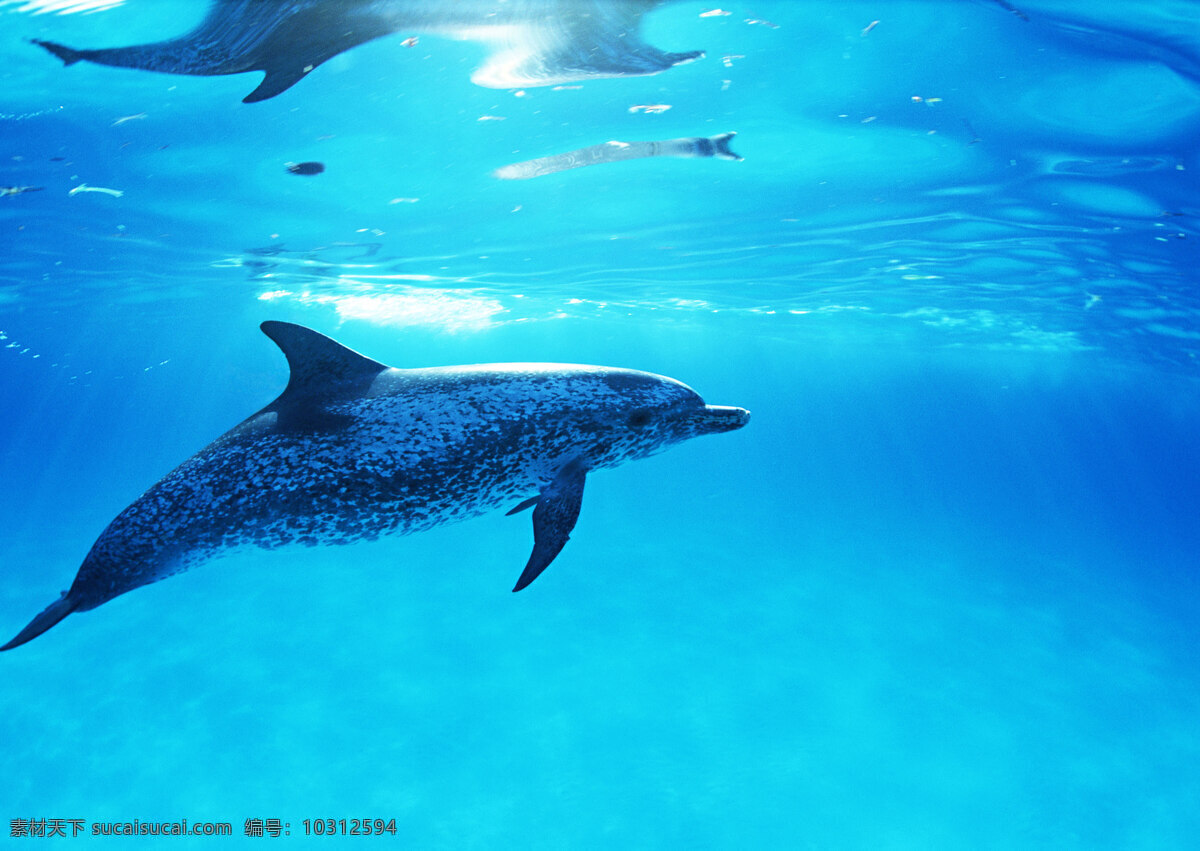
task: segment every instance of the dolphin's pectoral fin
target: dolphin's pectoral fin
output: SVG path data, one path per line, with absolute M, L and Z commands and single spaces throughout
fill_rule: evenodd
M 256 103 L 272 98 L 293 86 L 306 75 L 307 70 L 281 69 L 266 69 L 266 74 L 260 85 L 243 98 L 243 103 Z
M 344 3 L 324 3 L 311 8 L 294 10 L 285 15 L 276 14 L 269 27 L 254 20 L 261 14 L 254 10 L 247 16 L 252 29 L 263 28 L 263 39 L 246 58 L 253 70 L 263 70 L 266 76 L 258 87 L 243 99 L 243 103 L 255 103 L 271 98 L 288 89 L 320 65 L 342 52 L 395 31 L 395 18 L 390 15 L 361 15 L 352 21 Z
M 536 502 L 533 518 L 535 543 L 530 557 L 513 590 L 519 591 L 526 587 L 549 566 L 566 544 L 579 515 L 587 470 L 578 458 L 563 467 L 535 501 L 528 500 L 511 513 Z
M 76 609 L 77 602 L 70 599 L 67 592 L 63 592 L 59 599 L 48 606 L 11 640 L 6 644 L 0 647 L 0 651 L 8 650 L 21 645 L 35 638 L 55 625 Z
M 536 505 L 540 499 L 540 495 L 525 500 L 507 512 L 506 511 L 506 516 L 512 516 Z

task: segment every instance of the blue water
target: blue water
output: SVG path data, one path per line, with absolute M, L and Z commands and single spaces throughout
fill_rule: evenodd
M 395 818 L 396 835 L 344 841 L 409 848 L 1172 849 L 1194 847 L 1200 832 L 1200 447 L 1200 297 L 1196 286 L 1200 103 L 1200 3 L 1026 0 L 1016 13 L 991 0 L 735 2 L 724 16 L 688 0 L 649 13 L 642 36 L 664 50 L 705 49 L 707 58 L 655 76 L 588 81 L 577 89 L 486 90 L 469 82 L 485 51 L 478 43 L 404 32 L 342 53 L 274 100 L 241 104 L 260 76 L 187 77 L 56 61 L 28 38 L 84 47 L 138 44 L 182 33 L 203 16 L 205 2 L 132 0 L 95 13 L 44 14 L 22 0 L 0 4 L 0 185 L 44 188 L 0 198 L 0 565 L 0 640 L 6 640 L 65 588 L 104 525 L 165 472 L 275 396 L 287 382 L 286 363 L 256 325 L 267 318 L 303 323 L 394 366 L 546 360 L 626 366 L 680 378 L 713 403 L 749 407 L 751 424 L 590 478 L 581 518 L 564 553 L 529 590 L 508 593 L 531 547 L 530 515 L 494 515 L 412 536 L 337 548 L 245 552 L 120 597 L 0 657 L 0 818 L 231 822 L 235 836 L 209 844 L 324 845 L 334 838 L 304 838 L 303 819 Z M 508 183 L 489 176 L 500 165 L 601 143 L 728 132 L 744 162 L 647 158 Z M 248 818 L 282 819 L 289 838 L 246 839 Z M 322 161 L 315 177 L 288 174 L 286 163 Z M 124 193 L 68 192 L 83 183 Z

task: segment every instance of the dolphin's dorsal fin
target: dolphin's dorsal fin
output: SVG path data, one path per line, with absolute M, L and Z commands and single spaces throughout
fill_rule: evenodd
M 330 393 L 332 388 L 368 384 L 377 374 L 387 369 L 386 365 L 364 356 L 317 332 L 300 325 L 278 321 L 266 321 L 261 324 L 262 331 L 277 344 L 287 359 L 290 370 L 289 382 L 281 398 L 291 396 L 317 397 Z

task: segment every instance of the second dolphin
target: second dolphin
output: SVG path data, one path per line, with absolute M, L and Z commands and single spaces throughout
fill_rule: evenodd
M 736 132 L 729 132 L 709 137 L 687 137 L 658 141 L 641 141 L 633 142 L 611 141 L 556 155 L 542 157 L 504 166 L 492 172 L 494 177 L 511 180 L 528 179 L 571 169 L 606 163 L 653 157 L 710 158 L 738 161 L 744 159 L 730 149 L 729 144 Z

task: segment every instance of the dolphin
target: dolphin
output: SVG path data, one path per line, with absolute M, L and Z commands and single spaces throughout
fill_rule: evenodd
M 35 186 L 0 186 L 0 197 L 10 197 L 34 191 L 43 191 L 45 187 Z
M 207 15 L 194 30 L 177 38 L 137 46 L 80 50 L 49 41 L 33 40 L 69 65 L 84 60 L 100 64 L 179 74 L 209 76 L 265 71 L 264 81 L 243 100 L 248 103 L 269 99 L 285 91 L 325 61 L 355 46 L 402 30 L 485 42 L 491 51 L 487 61 L 471 78 L 478 85 L 501 88 L 553 85 L 587 79 L 654 74 L 703 56 L 703 51 L 664 52 L 642 42 L 637 32 L 643 14 L 670 0 L 213 0 Z
M 736 132 L 728 132 L 708 137 L 688 137 L 657 141 L 639 141 L 633 142 L 611 141 L 563 153 L 506 165 L 492 172 L 493 177 L 509 180 L 522 180 L 587 166 L 649 157 L 714 158 L 741 162 L 743 158 L 731 150 L 730 143 Z
M 578 518 L 587 473 L 658 453 L 689 438 L 739 429 L 750 419 L 747 409 L 707 405 L 690 387 L 670 378 L 634 370 L 574 364 L 517 363 L 407 369 L 390 368 L 304 326 L 269 320 L 260 327 L 282 350 L 291 372 L 282 395 L 179 465 L 120 513 L 97 538 L 70 587 L 0 650 L 8 650 L 32 640 L 73 612 L 90 610 L 115 597 L 240 548 L 352 543 L 391 534 L 414 533 L 516 502 L 509 514 L 533 507 L 534 546 L 513 591 L 527 587 L 561 552 Z

